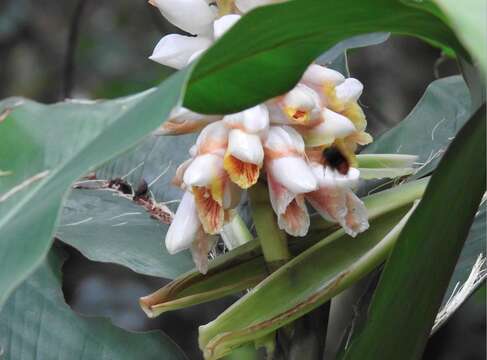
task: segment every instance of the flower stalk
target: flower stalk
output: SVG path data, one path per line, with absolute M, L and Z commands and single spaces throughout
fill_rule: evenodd
M 286 234 L 278 227 L 273 209 L 270 204 L 268 192 L 267 188 L 261 182 L 257 182 L 249 191 L 252 212 L 252 216 L 256 229 L 259 240 L 261 244 L 262 250 L 269 272 L 273 272 L 276 270 L 290 259 L 290 253 L 288 247 Z

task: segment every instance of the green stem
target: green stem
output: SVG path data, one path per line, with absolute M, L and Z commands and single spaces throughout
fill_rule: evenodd
M 290 259 L 290 253 L 288 247 L 286 234 L 278 228 L 275 215 L 270 203 L 267 189 L 264 184 L 257 182 L 249 191 L 252 216 L 261 245 L 263 254 L 267 264 L 268 269 L 271 273 L 276 270 Z

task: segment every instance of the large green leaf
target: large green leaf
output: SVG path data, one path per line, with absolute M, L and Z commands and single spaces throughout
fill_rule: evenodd
M 190 81 L 185 103 L 190 108 L 196 111 L 205 113 L 228 112 L 247 108 L 268 98 L 289 90 L 299 79 L 307 65 L 325 51 L 339 42 L 354 36 L 376 32 L 387 32 L 417 36 L 435 45 L 443 45 L 464 54 L 464 51 L 453 33 L 443 21 L 432 13 L 419 7 L 411 6 L 398 0 L 343 0 L 338 3 L 332 0 L 299 0 L 255 9 L 242 19 L 211 48 L 202 57 L 196 66 Z
M 76 315 L 65 302 L 62 293 L 61 266 L 63 262 L 56 252 L 52 251 L 35 273 L 30 276 L 24 284 L 15 291 L 0 313 L 0 357 L 11 360 L 27 360 L 41 359 L 45 360 L 64 359 L 83 359 L 87 360 L 98 359 L 131 360 L 139 358 L 152 359 L 182 360 L 186 358 L 182 351 L 167 337 L 159 331 L 154 331 L 146 333 L 135 333 L 126 331 L 116 327 L 107 319 L 87 318 Z
M 421 202 L 402 232 L 386 265 L 368 311 L 366 320 L 357 329 L 345 346 L 342 359 L 369 359 L 388 358 L 411 360 L 420 358 L 429 335 L 452 273 L 485 189 L 486 178 L 485 109 L 484 105 L 462 129 L 446 152 L 431 180 Z M 402 331 L 396 331 L 399 323 Z
M 56 237 L 68 244 L 76 248 L 88 258 L 95 261 L 110 262 L 125 266 L 139 273 L 167 278 L 173 278 L 191 269 L 193 265 L 190 254 L 186 252 L 174 255 L 168 254 L 163 242 L 168 225 L 152 218 L 145 208 L 113 191 L 105 190 L 73 190 L 65 203 L 60 223 L 56 231 Z
M 444 12 L 452 24 L 453 28 L 462 42 L 479 63 L 483 71 L 484 76 L 487 75 L 487 22 L 486 18 L 487 10 L 487 2 L 484 0 L 465 0 L 461 1 L 451 0 L 434 0 Z
M 187 77 L 187 72 L 183 71 L 171 77 L 156 89 L 125 99 L 93 103 L 67 102 L 47 106 L 30 101 L 13 99 L 0 103 L 0 112 L 7 116 L 0 124 L 0 169 L 8 171 L 10 175 L 0 177 L 0 234 L 0 306 L 14 288 L 39 264 L 48 252 L 63 198 L 69 185 L 87 172 L 134 144 L 158 126 L 176 104 Z
M 434 81 L 429 85 L 421 99 L 407 117 L 396 126 L 382 135 L 371 144 L 364 149 L 363 154 L 389 153 L 394 154 L 409 154 L 418 156 L 417 162 L 422 165 L 417 175 L 429 173 L 435 168 L 449 144 L 459 130 L 466 122 L 471 112 L 469 91 L 463 79 L 459 75 Z
M 416 106 L 406 118 L 395 127 L 376 139 L 372 144 L 365 148 L 362 154 L 371 154 L 369 155 L 359 155 L 359 158 L 373 155 L 378 152 L 414 154 L 418 156 L 419 170 L 417 176 L 434 171 L 448 145 L 467 120 L 471 111 L 470 96 L 467 86 L 460 76 L 454 76 L 433 81 L 428 87 Z M 451 296 L 458 283 L 463 284 L 466 280 L 479 255 L 486 254 L 485 245 L 485 216 L 483 211 L 477 215 L 447 291 L 444 296 L 443 305 Z M 371 172 L 381 171 L 378 169 Z
M 257 339 L 268 334 L 316 308 L 364 276 L 381 262 L 387 255 L 403 225 L 398 223 L 408 210 L 407 206 L 371 221 L 371 228 L 353 239 L 341 229 L 311 247 L 274 272 L 210 323 L 200 327 L 199 343 L 206 359 L 218 359 L 243 343 Z

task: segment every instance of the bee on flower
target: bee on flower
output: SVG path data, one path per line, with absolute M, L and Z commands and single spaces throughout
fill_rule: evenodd
M 236 212 L 244 191 L 261 181 L 266 183 L 269 193 L 269 201 L 276 215 L 278 227 L 291 236 L 301 237 L 307 235 L 310 224 L 309 205 L 325 219 L 337 223 L 352 237 L 368 229 L 367 211 L 363 203 L 353 192 L 360 178 L 355 155 L 358 146 L 370 143 L 373 138 L 365 131 L 367 122 L 358 101 L 364 87 L 357 79 L 346 78 L 339 72 L 317 64 L 311 64 L 296 86 L 287 93 L 241 112 L 224 116 L 199 114 L 183 107 L 173 110 L 169 118 L 156 132 L 161 135 L 176 135 L 200 131 L 195 145 L 190 150 L 189 159 L 180 165 L 172 182 L 185 192 L 166 236 L 166 246 L 170 254 L 190 248 L 197 268 L 204 274 L 208 267 L 208 254 L 220 233 Z M 174 34 L 163 36 L 149 59 L 177 69 L 184 67 L 200 55 L 239 20 L 242 14 L 256 7 L 276 2 L 269 0 L 218 0 L 216 5 L 205 0 L 183 0 L 176 2 L 165 0 L 149 0 L 169 21 L 193 36 Z

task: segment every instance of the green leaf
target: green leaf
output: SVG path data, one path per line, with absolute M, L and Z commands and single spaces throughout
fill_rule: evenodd
M 82 189 L 84 190 L 73 190 L 64 205 L 61 220 L 56 232 L 56 237 L 79 250 L 82 254 L 91 260 L 96 261 L 115 263 L 125 266 L 138 273 L 166 278 L 173 278 L 193 268 L 193 264 L 190 254 L 185 252 L 170 256 L 163 243 L 168 225 L 152 218 L 146 209 L 132 200 L 120 196 L 116 191 Z
M 31 275 L 25 283 L 15 291 L 0 313 L 0 355 L 10 360 L 47 359 L 104 359 L 131 360 L 139 358 L 150 359 L 184 360 L 186 358 L 182 351 L 167 337 L 163 333 L 156 331 L 145 333 L 132 333 L 116 327 L 107 319 L 95 318 L 86 318 L 76 315 L 65 302 L 62 293 L 61 266 L 63 261 L 53 250 L 35 273 Z
M 365 179 L 393 178 L 414 174 L 414 165 L 418 157 L 414 155 L 392 154 L 358 154 L 357 157 L 358 167 L 360 171 L 360 178 Z
M 258 240 L 254 240 L 210 261 L 208 273 L 204 276 L 195 269 L 182 275 L 154 293 L 140 299 L 141 306 L 149 317 L 155 317 L 164 312 L 182 308 L 209 301 L 244 290 L 256 285 L 268 275 L 267 267 Z M 362 198 L 368 210 L 369 219 L 375 219 L 407 205 L 420 198 L 427 183 L 427 178 L 412 182 Z M 288 241 L 291 253 L 296 256 L 327 235 L 332 233 L 336 228 L 328 223 L 321 224 L 313 229 L 314 235 L 307 238 L 293 238 Z
M 357 48 L 370 46 L 379 44 L 385 42 L 389 38 L 390 34 L 388 33 L 370 33 L 372 34 L 367 34 L 355 36 L 342 41 L 338 43 L 316 59 L 316 63 L 320 64 L 325 65 L 332 63 L 349 50 Z
M 387 262 L 368 311 L 367 319 L 346 344 L 342 359 L 369 359 L 388 358 L 413 360 L 420 358 L 429 335 L 452 273 L 485 189 L 486 154 L 485 135 L 485 105 L 462 129 L 450 146 L 431 179 L 421 202 L 403 230 L 392 253 Z M 402 331 L 396 331 L 399 323 Z
M 404 223 L 399 221 L 404 217 L 409 207 L 404 207 L 371 221 L 369 230 L 359 235 L 354 239 L 347 235 L 340 229 L 308 249 L 278 269 L 211 322 L 199 328 L 200 335 L 199 342 L 206 359 L 217 359 L 225 355 L 234 348 L 268 334 L 316 308 L 365 275 L 385 259 Z
M 212 47 L 199 60 L 189 82 L 188 92 L 184 102 L 187 107 L 202 113 L 226 113 L 247 108 L 292 88 L 308 65 L 322 53 L 341 41 L 354 36 L 377 32 L 385 32 L 416 36 L 438 46 L 450 47 L 459 53 L 468 56 L 453 33 L 443 21 L 428 10 L 408 5 L 398 0 L 343 0 L 338 3 L 332 0 L 299 0 L 258 8 L 246 15 Z
M 67 102 L 51 105 L 44 105 L 21 99 L 10 99 L 0 103 L 0 113 L 3 119 L 0 123 L 0 169 L 11 174 L 0 178 L 0 265 L 0 307 L 12 290 L 38 266 L 49 250 L 62 201 L 70 184 L 91 170 L 138 142 L 149 132 L 158 127 L 178 101 L 189 71 L 181 71 L 172 76 L 158 88 L 124 99 L 96 102 Z
M 487 25 L 486 18 L 487 8 L 487 4 L 485 0 L 466 0 L 462 1 L 450 0 L 434 0 L 443 11 L 452 24 L 453 29 L 465 46 L 479 63 L 483 71 L 484 76 L 487 75 L 487 33 L 486 29 Z
M 410 154 L 418 156 L 417 162 L 421 165 L 416 176 L 421 176 L 430 172 L 435 168 L 449 144 L 459 130 L 465 123 L 471 113 L 469 91 L 461 76 L 454 76 L 434 81 L 429 85 L 424 94 L 410 114 L 396 126 L 382 135 L 375 141 L 364 149 L 363 154 Z

